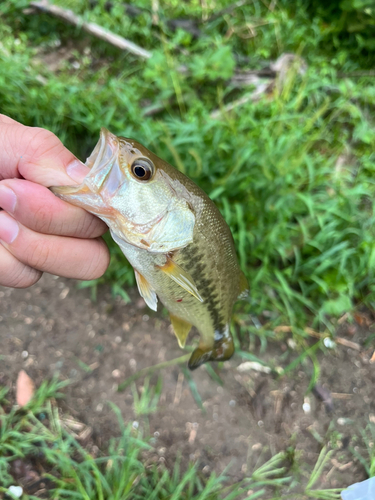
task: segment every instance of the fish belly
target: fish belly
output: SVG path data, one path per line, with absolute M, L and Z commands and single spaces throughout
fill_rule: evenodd
M 132 266 L 149 284 L 155 292 L 162 303 L 168 310 L 172 314 L 180 318 L 196 327 L 206 341 L 214 338 L 214 332 L 211 318 L 205 303 L 201 303 L 197 299 L 159 269 L 168 261 L 166 255 L 153 253 L 129 244 L 119 239 L 113 232 L 112 236 L 123 252 L 129 262 Z

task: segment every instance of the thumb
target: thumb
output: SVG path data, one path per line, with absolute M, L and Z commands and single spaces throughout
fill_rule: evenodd
M 90 170 L 70 152 L 52 132 L 42 128 L 27 127 L 16 122 L 0 122 L 0 148 L 2 152 L 0 172 L 0 179 L 17 177 L 21 176 L 29 180 L 47 187 L 59 185 L 73 185 L 81 182 Z

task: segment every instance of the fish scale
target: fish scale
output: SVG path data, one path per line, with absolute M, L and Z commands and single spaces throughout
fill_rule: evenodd
M 151 308 L 156 310 L 158 298 L 169 311 L 173 327 L 180 346 L 184 347 L 190 328 L 195 325 L 201 336 L 199 345 L 193 352 L 188 365 L 192 370 L 207 361 L 221 361 L 230 358 L 234 351 L 233 341 L 230 332 L 230 320 L 234 303 L 247 289 L 247 281 L 239 267 L 231 232 L 216 206 L 204 192 L 187 177 L 136 141 L 114 135 L 102 128 L 100 140 L 86 163 L 91 169 L 81 185 L 50 188 L 54 193 L 65 201 L 81 207 L 96 215 L 106 222 L 115 241 L 120 247 L 134 269 L 140 293 Z
M 225 328 L 224 318 L 222 314 L 220 314 L 219 305 L 218 294 L 214 292 L 214 281 L 205 278 L 206 272 L 204 264 L 200 263 L 203 261 L 203 254 L 198 254 L 196 247 L 192 245 L 185 250 L 189 256 L 189 261 L 196 262 L 196 263 L 192 265 L 191 273 L 198 287 L 201 290 L 201 294 L 205 302 L 205 306 L 209 312 L 211 317 L 214 329 L 219 331 Z

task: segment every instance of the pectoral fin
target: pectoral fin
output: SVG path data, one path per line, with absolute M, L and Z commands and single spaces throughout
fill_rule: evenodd
M 224 361 L 229 359 L 233 355 L 234 351 L 234 345 L 232 336 L 229 333 L 229 336 L 225 336 L 219 340 L 215 341 L 213 345 L 209 346 L 199 344 L 199 347 L 194 350 L 189 360 L 188 365 L 189 369 L 193 370 L 197 368 L 208 361 Z
M 152 310 L 157 311 L 157 297 L 156 293 L 146 279 L 136 270 L 134 270 L 137 284 L 140 295 L 142 296 L 146 303 Z
M 170 313 L 170 317 L 174 332 L 177 338 L 180 348 L 184 348 L 186 343 L 186 340 L 192 326 L 191 324 L 177 317 Z
M 164 266 L 161 266 L 158 268 L 166 274 L 178 284 L 201 302 L 203 302 L 203 299 L 199 293 L 194 281 L 191 275 L 174 262 L 174 261 L 168 257 L 167 262 Z

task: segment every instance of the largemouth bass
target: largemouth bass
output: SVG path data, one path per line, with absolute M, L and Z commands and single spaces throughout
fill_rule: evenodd
M 193 369 L 208 361 L 222 361 L 230 358 L 235 350 L 230 330 L 230 320 L 234 303 L 240 295 L 246 293 L 247 281 L 239 267 L 231 232 L 216 206 L 202 190 L 187 177 L 134 140 L 116 136 L 102 128 L 99 142 L 85 164 L 91 169 L 81 185 L 73 186 L 53 187 L 52 191 L 63 200 L 83 208 L 101 218 L 108 226 L 112 236 L 134 269 L 139 292 L 149 307 L 156 311 L 158 298 L 169 311 L 172 325 L 180 346 L 184 347 L 192 325 L 196 327 L 201 335 L 199 346 L 192 353 L 188 366 Z

